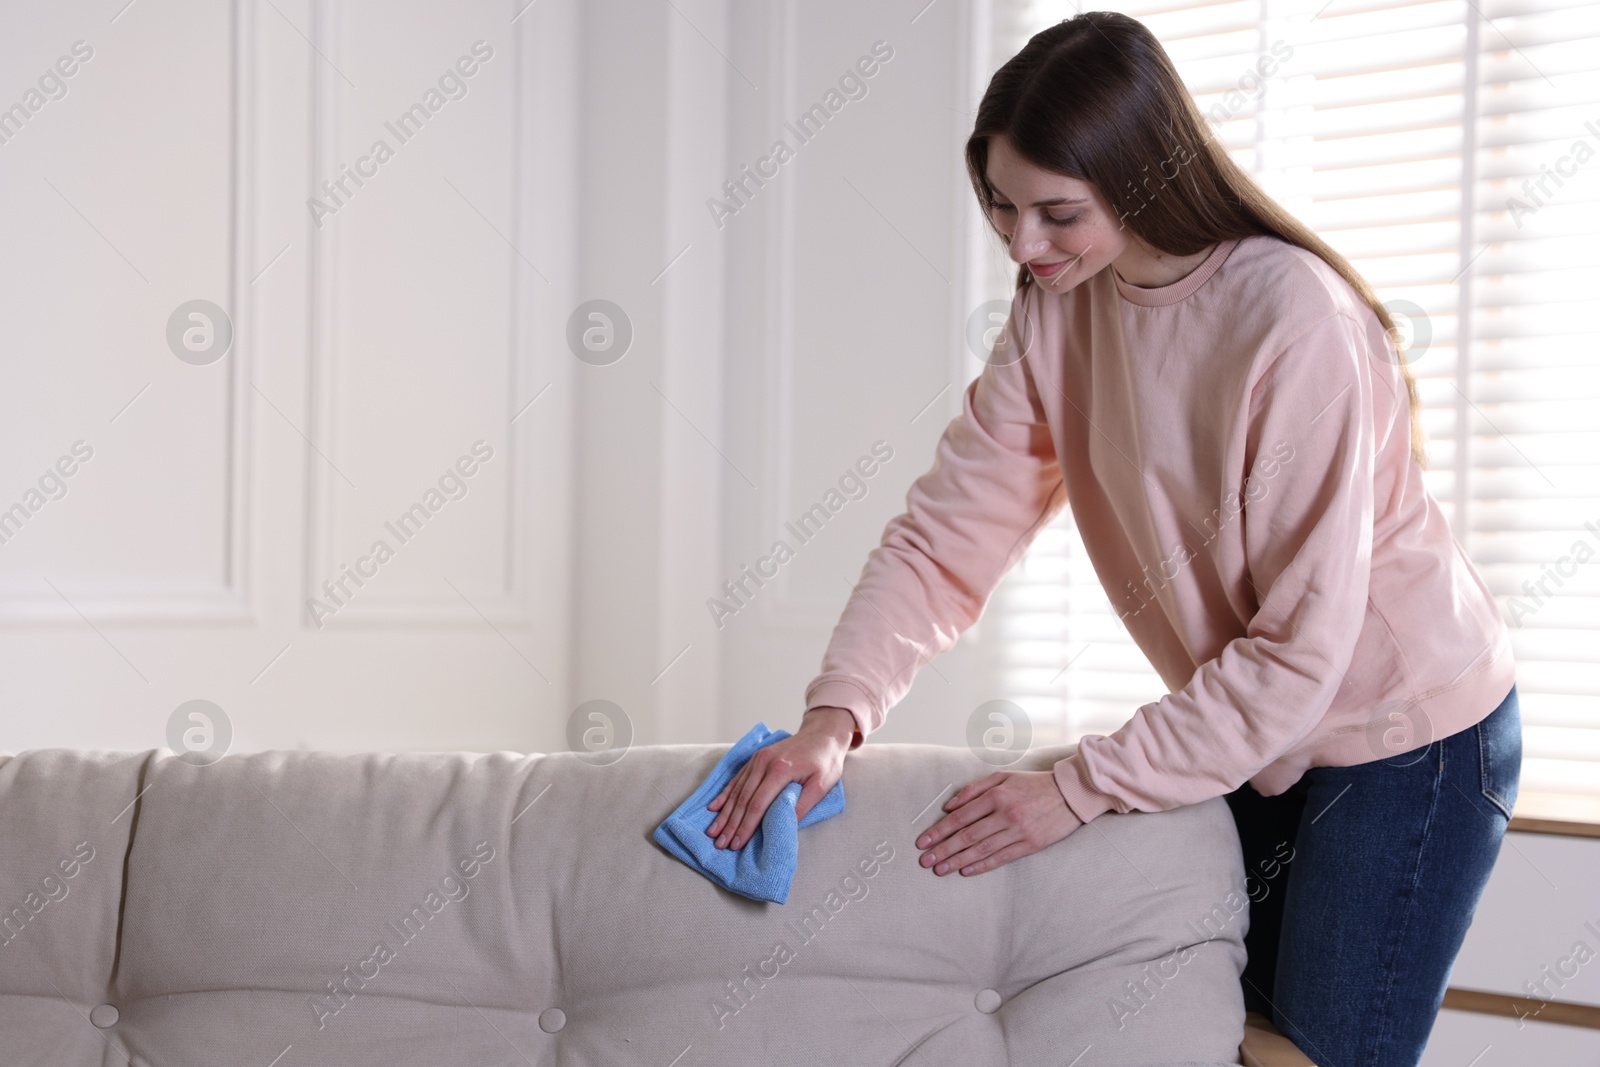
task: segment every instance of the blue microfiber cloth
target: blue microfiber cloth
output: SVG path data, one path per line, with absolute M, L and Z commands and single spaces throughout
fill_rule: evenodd
M 846 809 L 842 779 L 797 823 L 796 810 L 803 783 L 791 781 L 774 799 L 751 838 L 738 849 L 718 848 L 706 831 L 720 813 L 706 808 L 757 750 L 790 736 L 786 730 L 770 731 L 764 723 L 758 723 L 727 751 L 708 777 L 653 833 L 654 840 L 686 864 L 724 888 L 752 899 L 786 903 L 798 859 L 798 830 L 836 815 Z

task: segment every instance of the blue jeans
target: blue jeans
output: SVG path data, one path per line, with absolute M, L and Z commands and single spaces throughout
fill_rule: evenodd
M 1476 725 L 1397 756 L 1348 767 L 1312 767 L 1284 793 L 1264 798 L 1247 783 L 1226 796 L 1238 828 L 1246 866 L 1250 921 L 1245 940 L 1249 958 L 1241 980 L 1247 1009 L 1262 1012 L 1319 1067 L 1416 1067 L 1445 994 L 1449 974 L 1497 856 L 1514 806 L 1520 778 L 1522 727 L 1515 684 L 1496 709 Z

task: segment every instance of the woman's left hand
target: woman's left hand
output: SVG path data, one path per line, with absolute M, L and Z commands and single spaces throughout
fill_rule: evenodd
M 916 847 L 927 850 L 918 862 L 942 874 L 959 869 L 963 875 L 978 874 L 1037 851 L 1066 837 L 1083 824 L 1066 804 L 1051 770 L 1030 772 L 999 771 L 967 784 L 943 804 L 948 813 L 917 839 Z

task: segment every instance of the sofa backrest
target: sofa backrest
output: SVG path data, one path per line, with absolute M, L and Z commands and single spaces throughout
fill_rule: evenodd
M 1050 848 L 976 876 L 937 876 L 919 865 L 915 841 L 957 787 L 993 771 L 962 748 L 877 743 L 849 755 L 844 778 L 847 810 L 801 832 L 799 864 L 787 905 L 758 903 L 720 889 L 654 844 L 650 832 L 705 778 L 728 745 L 639 746 L 607 766 L 576 754 L 338 754 L 272 751 L 196 766 L 165 749 L 134 753 L 41 750 L 0 757 L 0 1024 L 6 1064 L 95 1065 L 510 1063 L 580 1065 L 1073 1063 L 1078 1067 L 1235 1060 L 1245 1018 L 1239 988 L 1247 914 L 1238 837 L 1222 798 L 1167 813 L 1106 814 Z M 1009 770 L 1046 770 L 1070 748 L 1033 750 Z

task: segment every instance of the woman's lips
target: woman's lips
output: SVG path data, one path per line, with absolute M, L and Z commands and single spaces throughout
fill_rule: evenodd
M 1048 281 L 1063 273 L 1081 260 L 1088 249 L 1069 260 L 1064 260 L 1048 264 L 1030 264 L 1030 269 L 1037 278 Z
M 1080 261 L 1089 249 L 1087 247 L 1084 251 L 1071 259 L 1049 264 L 1029 264 L 1030 269 L 1037 278 L 1044 281 L 1052 280 L 1062 274 Z

